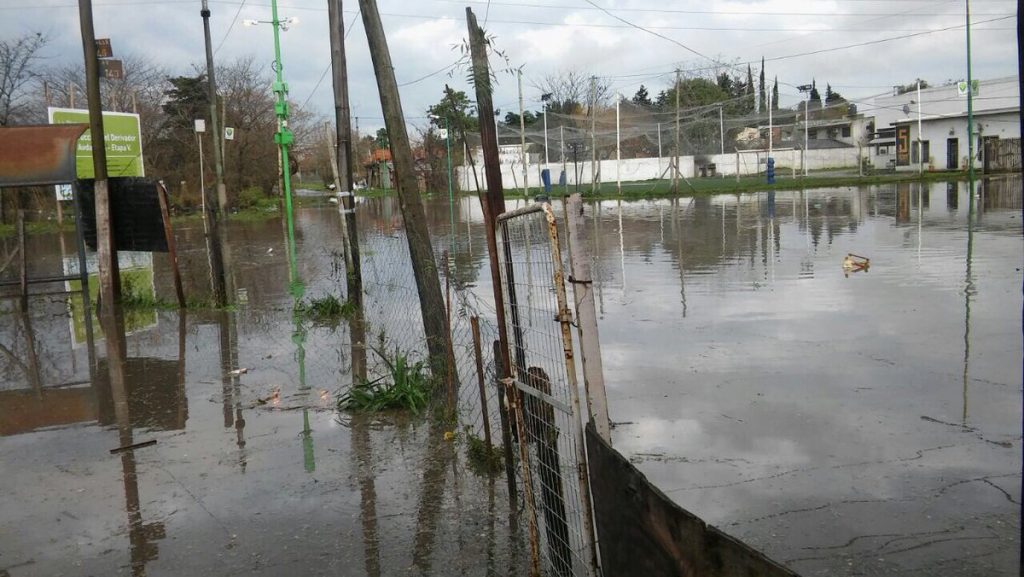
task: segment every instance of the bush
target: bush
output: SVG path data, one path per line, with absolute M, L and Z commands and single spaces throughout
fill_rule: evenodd
M 414 363 L 397 348 L 390 359 L 378 349 L 373 348 L 388 370 L 388 374 L 372 381 L 364 380 L 356 384 L 338 400 L 338 409 L 360 412 L 379 412 L 389 410 L 407 410 L 418 415 L 428 404 L 432 387 L 432 382 L 426 371 L 425 363 L 421 361 Z

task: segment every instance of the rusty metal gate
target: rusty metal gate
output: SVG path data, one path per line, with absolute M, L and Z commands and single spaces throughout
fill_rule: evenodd
M 572 316 L 566 296 L 558 225 L 550 205 L 543 202 L 499 216 L 499 249 L 502 287 L 505 303 L 512 370 L 507 386 L 514 419 L 514 431 L 518 446 L 522 487 L 525 498 L 535 572 L 559 577 L 596 575 L 593 523 L 586 458 L 571 332 Z

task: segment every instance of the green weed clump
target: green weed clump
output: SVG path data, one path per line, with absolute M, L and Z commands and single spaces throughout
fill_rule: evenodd
M 123 308 L 135 310 L 170 309 L 178 308 L 177 306 L 163 299 L 156 297 L 154 293 L 137 286 L 132 276 L 124 274 L 121 278 L 121 304 Z
M 342 319 L 349 319 L 356 313 L 357 307 L 351 300 L 342 301 L 335 296 L 328 294 L 328 295 L 299 303 L 295 310 L 303 317 L 316 324 L 327 325 L 335 325 Z
M 425 362 L 411 362 L 409 357 L 396 348 L 391 358 L 374 349 L 388 370 L 386 374 L 374 380 L 364 380 L 356 384 L 338 400 L 338 409 L 359 412 L 380 412 L 390 410 L 406 410 L 418 415 L 428 404 L 433 383 L 427 372 Z
M 471 467 L 476 473 L 487 475 L 494 474 L 503 470 L 504 466 L 502 452 L 499 447 L 494 447 L 490 446 L 482 439 L 471 433 L 467 426 L 464 430 L 465 434 L 467 455 Z

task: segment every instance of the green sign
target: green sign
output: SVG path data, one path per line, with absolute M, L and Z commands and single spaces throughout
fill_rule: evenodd
M 140 119 L 138 114 L 111 112 L 102 112 L 108 176 L 113 177 L 138 177 L 145 176 L 141 138 Z M 92 154 L 93 146 L 91 130 L 87 130 L 78 140 L 76 151 L 76 160 L 77 178 L 82 179 L 94 178 L 94 172 Z M 87 110 L 55 108 L 48 108 L 50 124 L 89 123 L 89 115 Z

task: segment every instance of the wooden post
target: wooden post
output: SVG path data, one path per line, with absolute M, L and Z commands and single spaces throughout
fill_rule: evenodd
M 678 194 L 680 158 L 680 72 L 678 68 L 676 71 L 675 90 L 675 139 L 674 166 L 672 183 L 673 193 Z
M 101 302 L 106 307 L 120 302 L 120 281 L 109 193 L 105 147 L 101 144 L 105 142 L 101 108 L 99 77 L 100 72 L 93 26 L 92 4 L 91 0 L 79 0 L 79 13 L 84 55 L 90 125 L 90 133 L 91 143 L 102 143 L 92 147 L 94 174 L 94 191 L 100 288 L 99 293 Z
M 475 89 L 487 188 L 486 194 L 481 194 L 480 199 L 484 215 L 492 287 L 498 332 L 495 355 L 499 379 L 507 378 L 511 375 L 508 337 L 496 239 L 496 229 L 497 218 L 505 209 L 501 171 L 498 153 L 496 125 L 494 119 L 491 79 L 488 66 L 487 43 L 484 32 L 477 24 L 476 17 L 468 6 L 466 10 L 473 70 L 472 76 Z M 506 472 L 510 505 L 515 510 L 517 489 L 515 480 L 514 457 L 511 446 L 511 423 L 505 411 L 504 405 L 500 403 Z
M 569 198 L 566 208 L 566 214 L 571 274 L 570 279 L 573 289 L 576 315 L 589 420 L 593 421 L 599 435 L 611 445 L 610 424 L 600 348 L 597 318 L 595 307 L 590 262 L 591 257 L 586 236 L 586 228 L 583 221 L 583 204 L 579 194 L 573 194 Z
M 492 448 L 492 441 L 486 392 L 481 347 L 481 337 L 480 333 L 479 320 L 477 316 L 472 316 L 470 319 L 479 389 L 481 413 L 483 422 L 484 434 L 484 439 L 487 447 Z
M 17 214 L 16 229 L 19 257 L 19 275 L 20 280 L 19 299 L 19 307 L 21 312 L 27 312 L 28 308 L 28 284 L 27 261 L 27 253 L 25 227 L 25 210 L 18 210 Z
M 346 55 L 344 43 L 344 23 L 342 17 L 343 0 L 328 0 L 328 8 L 335 109 L 336 131 L 336 148 L 333 155 L 336 160 L 339 180 L 337 192 L 339 196 L 339 208 L 342 212 L 343 234 L 347 235 L 347 282 L 348 300 L 358 306 L 362 305 L 362 289 L 361 268 L 353 188 L 353 155 L 351 139 L 351 127 Z
M 377 6 L 376 0 L 358 0 L 375 72 L 385 123 L 389 137 L 397 182 L 397 193 L 399 197 L 419 300 L 432 371 L 435 377 L 445 377 L 448 369 L 447 356 L 449 336 L 444 313 L 444 300 L 441 291 L 437 264 L 430 240 L 425 214 L 417 186 L 412 154 L 391 58 Z
M 157 191 L 163 223 L 165 236 L 172 268 L 173 278 L 177 299 L 179 304 L 179 308 L 186 309 L 186 300 L 184 294 L 177 255 L 175 240 L 170 219 L 167 196 L 167 192 L 162 181 L 157 183 Z

